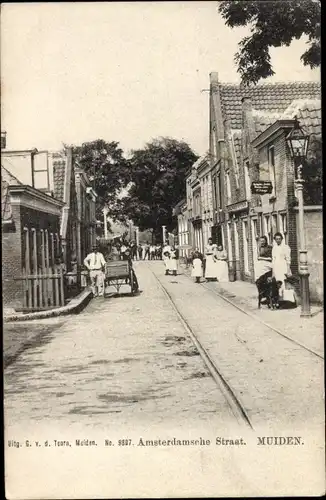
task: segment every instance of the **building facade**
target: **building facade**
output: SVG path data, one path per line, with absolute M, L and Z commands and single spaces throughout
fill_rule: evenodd
M 203 253 L 208 240 L 211 236 L 213 221 L 213 204 L 212 183 L 210 167 L 210 163 L 208 159 L 208 154 L 205 154 L 194 163 L 186 178 L 186 207 L 188 215 L 188 240 L 189 244 L 193 249 L 197 249 Z
M 78 270 L 83 264 L 83 260 L 96 241 L 96 194 L 86 173 L 74 164 L 71 147 L 59 152 L 38 151 L 35 147 L 34 149 L 21 151 L 2 150 L 2 166 L 22 184 L 33 188 L 61 203 L 60 226 L 60 243 L 62 251 L 62 257 L 67 273 L 78 274 Z
M 2 166 L 1 171 L 2 211 L 2 267 L 3 301 L 6 306 L 19 310 L 41 310 L 53 306 L 64 305 L 63 277 L 58 270 L 58 260 L 61 254 L 60 235 L 60 220 L 63 203 L 39 190 L 23 184 Z
M 177 243 L 179 251 L 179 257 L 183 259 L 188 258 L 189 254 L 191 248 L 189 236 L 189 223 L 188 216 L 187 203 L 186 199 L 182 199 L 173 209 L 173 214 L 177 219 Z
M 285 138 L 293 126 L 295 115 L 299 118 L 301 125 L 309 130 L 309 134 L 320 135 L 320 86 L 319 82 L 272 84 L 257 85 L 252 88 L 243 88 L 239 85 L 219 83 L 217 73 L 211 73 L 210 78 L 210 158 L 212 182 L 214 222 L 212 233 L 216 242 L 222 242 L 228 254 L 230 280 L 244 280 L 254 282 L 256 278 L 254 262 L 257 256 L 259 236 L 266 235 L 271 244 L 276 231 L 280 231 L 291 248 L 292 254 L 292 272 L 297 275 L 298 267 L 298 245 L 296 203 L 294 184 L 294 169 Z M 251 194 L 251 183 L 258 180 L 266 180 L 272 183 L 272 193 L 261 196 Z M 315 241 L 309 241 L 310 251 L 310 261 L 312 265 L 312 276 L 316 275 L 317 262 L 321 261 L 317 249 L 312 250 Z M 309 218 L 312 227 L 316 227 L 318 208 L 310 209 L 307 205 L 306 210 L 307 224 Z M 315 279 L 311 279 L 313 296 L 320 299 L 320 293 L 314 285 Z

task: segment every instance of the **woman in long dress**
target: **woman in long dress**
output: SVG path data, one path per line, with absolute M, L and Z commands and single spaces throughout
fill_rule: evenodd
M 222 283 L 224 282 L 224 283 L 229 281 L 229 273 L 227 259 L 227 254 L 224 250 L 222 244 L 218 245 L 217 250 L 215 256 L 217 262 L 216 263 L 217 272 L 216 276 L 218 281 Z
M 171 271 L 174 276 L 178 275 L 177 274 L 177 253 L 175 248 L 173 247 L 171 247 L 170 257 L 168 263 L 168 270 Z
M 169 273 L 169 263 L 170 259 L 171 247 L 167 241 L 164 247 L 162 252 L 163 254 L 163 261 L 165 268 L 165 275 L 168 275 Z
M 284 242 L 282 233 L 277 232 L 274 236 L 274 242 L 272 250 L 272 259 L 273 277 L 282 284 L 279 290 L 280 297 L 282 297 L 285 289 L 284 282 L 286 279 L 292 275 L 290 267 L 291 263 L 291 250 L 289 246 Z
M 191 276 L 195 278 L 195 283 L 200 283 L 200 278 L 203 277 L 203 257 L 201 253 L 200 253 L 198 249 L 196 249 L 193 255 L 192 260 L 192 269 Z
M 205 269 L 205 279 L 208 281 L 215 280 L 217 275 L 217 268 L 215 255 L 216 253 L 217 245 L 213 243 L 212 238 L 210 238 L 209 237 L 207 246 L 205 248 L 205 258 L 206 262 Z
M 268 279 L 272 277 L 272 246 L 268 245 L 268 241 L 266 236 L 261 236 L 259 250 L 257 259 L 254 263 L 255 271 L 256 284 L 258 291 L 258 308 L 260 308 L 262 301 L 262 299 L 266 299 L 266 296 L 268 288 Z

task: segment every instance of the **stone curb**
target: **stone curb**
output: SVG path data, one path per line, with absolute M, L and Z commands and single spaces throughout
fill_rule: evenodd
M 8 316 L 3 318 L 4 323 L 13 322 L 24 321 L 36 319 L 42 319 L 59 316 L 70 314 L 78 314 L 87 304 L 90 300 L 92 296 L 91 290 L 86 289 L 81 292 L 78 296 L 74 298 L 65 306 L 58 308 L 45 311 L 37 312 L 21 315 L 14 315 Z

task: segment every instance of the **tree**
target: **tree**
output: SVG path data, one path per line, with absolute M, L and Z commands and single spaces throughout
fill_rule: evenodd
M 226 1 L 220 1 L 218 9 L 225 21 L 227 26 L 231 27 L 250 26 L 251 30 L 251 35 L 243 38 L 239 44 L 239 50 L 234 57 L 243 83 L 247 85 L 251 83 L 255 84 L 262 78 L 266 78 L 274 74 L 271 63 L 269 51 L 270 47 L 289 46 L 293 39 L 299 39 L 305 34 L 308 38 L 308 47 L 301 57 L 303 64 L 315 68 L 320 66 L 321 60 L 321 6 L 319 0 L 259 0 L 249 1 L 230 0 Z
M 127 197 L 122 200 L 124 207 L 124 212 L 141 230 L 152 229 L 154 234 L 161 235 L 161 226 L 165 225 L 170 229 L 173 225 L 173 219 L 172 210 L 176 203 L 185 196 L 185 175 L 190 166 L 195 162 L 198 157 L 192 150 L 188 144 L 169 138 L 162 138 L 151 141 L 142 149 L 134 151 L 129 161 L 130 177 L 132 184 Z
M 119 196 L 122 190 L 128 183 L 129 179 L 128 177 L 129 173 L 128 162 L 124 157 L 122 149 L 119 147 L 119 143 L 114 141 L 106 142 L 102 138 L 94 141 L 84 143 L 80 146 L 73 146 L 73 156 L 75 164 L 79 166 L 86 172 L 93 183 L 94 190 L 97 194 L 97 216 L 99 220 L 103 219 L 102 211 L 105 206 L 110 207 L 110 216 L 114 219 L 119 219 Z
M 303 166 L 303 178 L 305 179 L 303 195 L 304 193 L 304 203 L 307 205 L 322 205 L 323 201 L 322 184 L 322 142 L 321 137 L 312 136 L 308 156 Z

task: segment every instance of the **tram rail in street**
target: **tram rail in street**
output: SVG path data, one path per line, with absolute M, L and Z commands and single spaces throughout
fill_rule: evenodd
M 180 311 L 167 289 L 159 278 L 154 272 L 150 265 L 148 266 L 159 285 L 162 291 L 171 305 L 183 327 L 189 336 L 214 380 L 225 399 L 230 409 L 239 425 L 253 430 L 253 426 L 244 406 L 239 398 L 218 367 L 200 341 L 195 331 L 191 327 L 184 316 Z
M 253 319 L 275 333 L 281 336 L 290 342 L 298 346 L 306 351 L 324 361 L 324 356 L 316 351 L 312 349 L 300 342 L 287 335 L 268 323 L 259 318 L 258 316 L 244 309 L 240 306 L 214 289 L 208 286 L 204 283 L 200 283 L 201 286 L 212 293 L 216 295 L 223 300 L 233 306 L 247 316 Z M 188 273 L 183 273 L 187 278 L 191 279 Z

